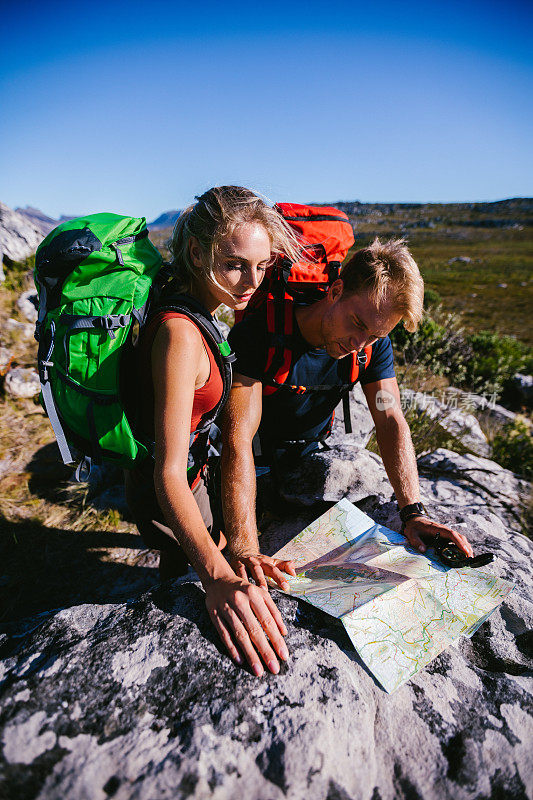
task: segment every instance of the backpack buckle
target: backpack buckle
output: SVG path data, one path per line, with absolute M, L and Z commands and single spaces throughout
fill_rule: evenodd
M 41 383 L 46 383 L 49 379 L 48 368 L 54 366 L 53 362 L 46 360 L 41 360 L 38 364 L 39 371 L 39 375 Z
M 333 260 L 328 263 L 328 275 L 330 283 L 332 283 L 340 277 L 341 267 L 342 265 L 340 261 Z

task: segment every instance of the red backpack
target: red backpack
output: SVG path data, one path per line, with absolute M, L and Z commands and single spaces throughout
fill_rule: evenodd
M 354 234 L 347 215 L 335 207 L 321 207 L 279 202 L 274 207 L 294 230 L 302 245 L 302 259 L 294 263 L 282 255 L 269 269 L 261 285 L 254 294 L 245 311 L 236 313 L 236 323 L 251 311 L 266 303 L 267 328 L 270 340 L 263 382 L 263 395 L 271 395 L 282 388 L 301 394 L 308 392 L 330 390 L 325 386 L 294 386 L 287 383 L 292 361 L 291 341 L 293 330 L 293 308 L 295 300 L 311 303 L 324 297 L 329 287 L 339 276 L 342 263 L 354 241 Z M 352 354 L 347 376 L 346 390 L 351 389 L 357 380 L 361 365 L 366 369 L 371 357 L 372 345 L 360 352 Z M 345 423 L 347 432 L 351 432 L 350 419 L 345 403 Z

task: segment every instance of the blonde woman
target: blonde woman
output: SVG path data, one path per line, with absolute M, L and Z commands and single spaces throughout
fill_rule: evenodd
M 252 576 L 257 565 L 280 585 L 285 583 L 283 572 L 294 574 L 293 562 L 278 562 L 257 552 L 244 559 L 228 545 L 229 561 L 220 552 L 226 541 L 210 534 L 213 523 L 203 472 L 208 453 L 195 454 L 191 468 L 190 438 L 219 403 L 224 386 L 220 366 L 205 335 L 190 317 L 176 311 L 164 311 L 154 316 L 143 333 L 139 356 L 142 395 L 141 424 L 155 443 L 155 459 L 126 474 L 126 497 L 146 545 L 160 550 L 160 572 L 163 579 L 183 574 L 189 560 L 205 588 L 208 613 L 231 657 L 240 664 L 246 660 L 256 676 L 264 673 L 264 664 L 273 674 L 279 671 L 279 660 L 289 656 L 283 637 L 287 632 L 279 612 L 267 590 L 249 582 L 243 564 Z M 297 242 L 290 229 L 277 212 L 247 188 L 224 186 L 209 189 L 178 217 L 171 241 L 175 287 L 201 305 L 208 316 L 222 303 L 235 310 L 243 310 L 262 279 L 269 262 L 280 251 L 297 258 Z M 230 563 L 233 555 L 238 566 L 238 575 Z

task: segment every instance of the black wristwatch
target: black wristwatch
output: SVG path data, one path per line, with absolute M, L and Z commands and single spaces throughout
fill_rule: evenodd
M 417 502 L 415 503 L 409 504 L 400 509 L 399 514 L 402 523 L 401 530 L 402 535 L 405 529 L 405 525 L 408 520 L 415 517 L 427 515 L 427 512 L 422 502 Z

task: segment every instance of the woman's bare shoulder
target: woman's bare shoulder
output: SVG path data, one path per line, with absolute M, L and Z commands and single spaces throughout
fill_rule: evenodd
M 184 348 L 192 354 L 196 353 L 199 354 L 203 352 L 202 336 L 197 326 L 188 318 L 184 316 L 182 317 L 172 317 L 163 321 L 159 327 L 154 338 L 154 347 L 159 347 L 163 346 L 178 349 Z

